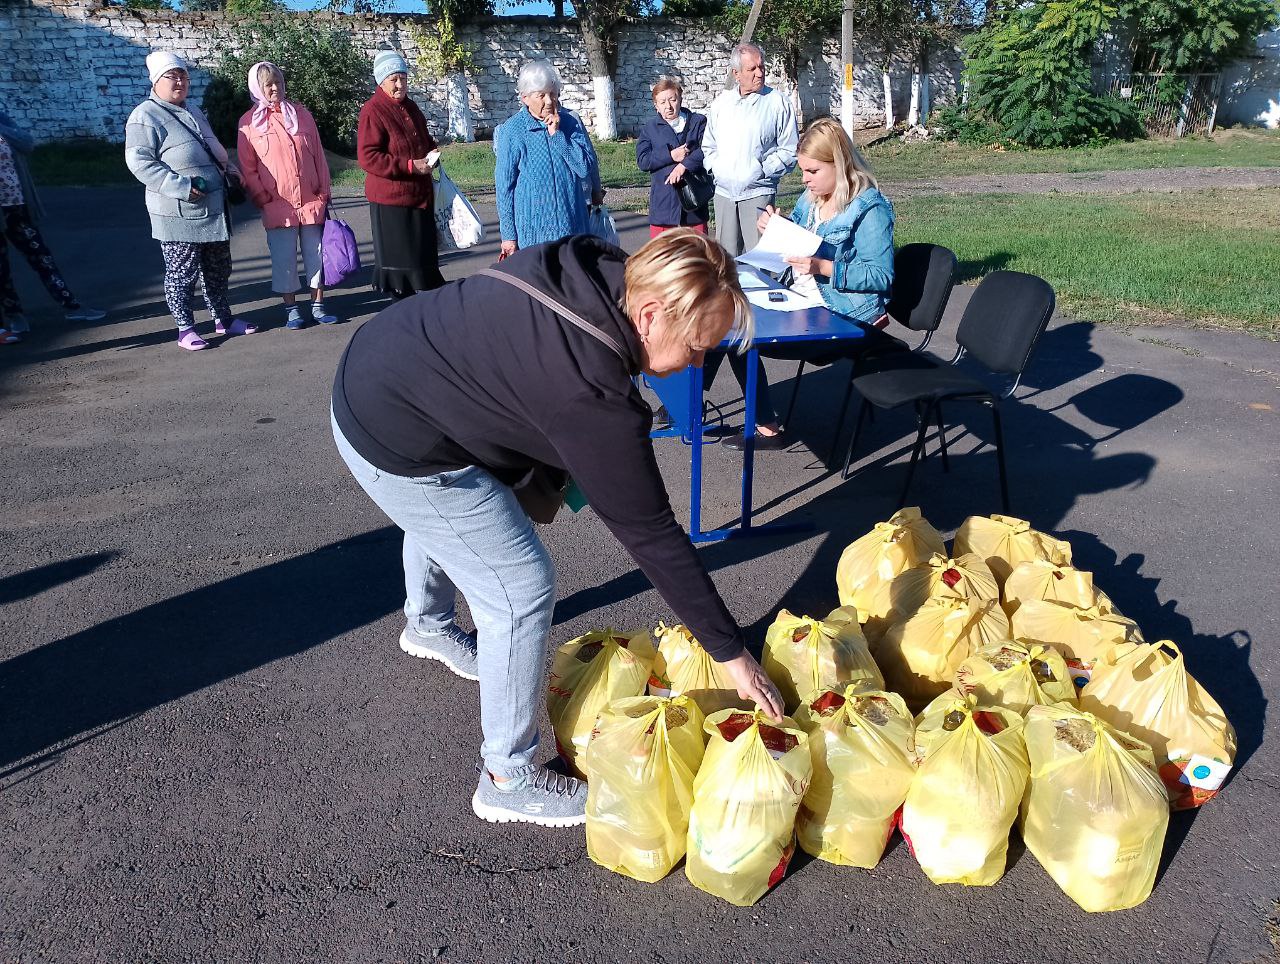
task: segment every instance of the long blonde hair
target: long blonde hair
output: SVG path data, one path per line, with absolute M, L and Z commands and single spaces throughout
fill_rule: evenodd
M 704 321 L 710 313 L 727 306 L 733 311 L 734 321 L 729 333 L 740 350 L 751 342 L 754 332 L 754 315 L 739 283 L 736 262 L 718 242 L 688 228 L 678 228 L 664 232 L 647 243 L 627 260 L 624 277 L 626 296 L 649 294 L 661 299 L 674 327 L 687 337 L 695 338 L 702 334 Z
M 856 197 L 869 188 L 878 188 L 878 183 L 870 167 L 841 125 L 833 117 L 823 117 L 814 121 L 806 128 L 799 141 L 797 152 L 824 163 L 833 163 L 836 169 L 836 185 L 830 199 L 838 211 L 843 211 Z M 810 200 L 817 204 L 822 201 L 810 192 Z

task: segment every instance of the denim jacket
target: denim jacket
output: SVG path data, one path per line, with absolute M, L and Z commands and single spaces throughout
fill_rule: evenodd
M 810 223 L 817 215 L 807 190 L 798 200 L 790 218 L 797 224 L 814 231 L 825 240 L 815 256 L 835 263 L 832 278 L 815 277 L 820 291 L 830 310 L 858 321 L 871 322 L 884 313 L 891 287 L 894 255 L 893 236 L 894 215 L 890 202 L 878 189 L 868 188 L 851 201 L 847 208 L 817 228 Z

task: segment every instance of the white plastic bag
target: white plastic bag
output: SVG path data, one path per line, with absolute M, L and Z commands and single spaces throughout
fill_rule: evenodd
M 589 233 L 615 246 L 620 246 L 620 237 L 616 225 L 607 205 L 589 205 Z
M 439 170 L 439 179 L 435 187 L 434 210 L 438 239 L 439 251 L 468 249 L 484 239 L 484 226 L 471 203 L 457 188 L 441 166 Z

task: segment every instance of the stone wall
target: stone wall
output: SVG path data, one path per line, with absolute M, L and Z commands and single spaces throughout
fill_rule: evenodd
M 199 101 L 209 80 L 208 70 L 226 47 L 233 22 L 219 14 L 158 12 L 102 7 L 78 0 L 0 0 L 0 46 L 7 62 L 0 66 L 0 105 L 42 141 L 89 137 L 121 141 L 126 116 L 150 90 L 143 58 L 152 49 L 171 49 L 192 62 L 192 97 Z M 471 105 L 482 137 L 518 109 L 513 80 L 521 62 L 536 55 L 549 58 L 562 73 L 564 105 L 594 123 L 593 90 L 585 51 L 576 22 L 542 17 L 505 17 L 467 26 L 462 37 L 475 50 L 476 68 L 468 73 Z M 624 26 L 620 39 L 616 89 L 618 129 L 633 135 L 652 114 L 650 86 L 663 73 L 682 79 L 688 107 L 702 110 L 725 84 L 731 38 L 709 34 L 699 21 L 658 18 Z M 816 39 L 802 60 L 797 96 L 805 117 L 840 112 L 839 38 Z M 431 26 L 428 18 L 417 16 L 317 16 L 346 28 L 370 57 L 382 45 L 401 49 L 412 63 L 417 54 L 411 28 Z M 875 51 L 859 51 L 855 83 L 855 116 L 866 126 L 883 120 L 881 84 Z M 412 92 L 436 132 L 445 128 L 446 97 L 444 81 L 417 71 L 411 78 Z M 939 107 L 955 96 L 960 64 L 953 52 L 934 58 L 932 103 Z M 896 114 L 905 117 L 910 91 L 910 66 L 897 61 L 892 70 Z M 776 62 L 770 62 L 770 82 L 789 91 Z

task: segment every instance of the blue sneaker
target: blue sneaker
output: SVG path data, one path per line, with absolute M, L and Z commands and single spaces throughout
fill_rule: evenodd
M 297 330 L 302 329 L 305 325 L 305 321 L 299 308 L 296 305 L 288 307 L 287 314 L 286 328 L 290 330 Z
M 330 325 L 335 324 L 340 320 L 337 316 L 328 312 L 325 308 L 322 302 L 312 302 L 311 309 L 312 318 L 318 323 L 324 325 Z

